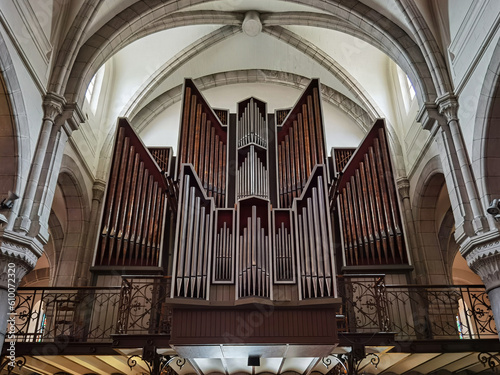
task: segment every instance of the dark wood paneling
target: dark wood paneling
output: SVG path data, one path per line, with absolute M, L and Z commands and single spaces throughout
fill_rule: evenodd
M 217 309 L 199 308 L 195 309 L 179 308 L 173 308 L 172 327 L 170 345 L 202 345 L 223 343 L 228 344 L 251 344 L 256 343 L 263 344 L 267 343 L 280 344 L 312 344 L 321 345 L 327 344 L 332 345 L 337 342 L 337 335 L 335 315 L 335 309 L 320 307 L 313 309 L 278 309 L 271 306 L 260 305 L 256 308 L 248 309 L 234 309 L 221 308 Z

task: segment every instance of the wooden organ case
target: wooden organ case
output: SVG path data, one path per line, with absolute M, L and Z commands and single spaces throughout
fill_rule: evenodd
M 266 103 L 254 97 L 238 102 L 236 114 L 230 115 L 226 126 L 210 107 L 190 80 L 185 80 L 178 155 L 179 204 L 172 270 L 171 302 L 173 318 L 171 342 L 179 353 L 187 356 L 202 343 L 207 345 L 247 343 L 260 345 L 260 351 L 265 351 L 265 343 L 288 344 L 300 347 L 301 356 L 329 353 L 337 341 L 335 318 L 331 319 L 337 307 L 333 236 L 327 193 L 329 180 L 326 162 L 325 142 L 318 80 L 313 80 L 279 126 L 275 126 L 274 115 L 268 115 Z M 263 322 L 244 334 L 238 327 L 238 322 L 251 319 L 256 313 Z M 300 321 L 312 321 L 309 327 L 300 330 L 296 327 Z M 174 322 L 187 319 L 190 323 L 179 325 Z M 206 326 L 214 327 L 206 334 Z
M 242 343 L 260 345 L 257 355 L 262 355 L 267 343 L 293 345 L 296 356 L 326 356 L 338 342 L 335 315 L 341 301 L 337 296 L 337 274 L 343 270 L 363 270 L 370 267 L 395 267 L 409 265 L 383 119 L 378 121 L 357 150 L 338 149 L 327 155 L 319 80 L 313 79 L 293 107 L 267 114 L 267 103 L 252 97 L 237 103 L 237 113 L 231 115 L 228 110 L 212 109 L 191 80 L 184 82 L 177 158 L 170 148 L 146 148 L 124 118 L 119 121 L 94 266 L 95 270 L 133 268 L 133 274 L 159 273 L 170 279 L 170 295 L 167 299 L 172 313 L 171 343 L 181 356 L 208 355 L 210 345 L 238 346 Z M 240 330 L 239 323 L 247 321 L 253 329 Z M 257 313 L 260 324 L 252 324 Z

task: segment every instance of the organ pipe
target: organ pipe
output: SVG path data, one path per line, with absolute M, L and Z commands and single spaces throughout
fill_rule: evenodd
M 184 88 L 182 116 L 179 143 L 179 156 L 177 171 L 178 176 L 182 164 L 191 163 L 209 197 L 213 197 L 217 207 L 225 207 L 226 188 L 225 183 L 227 149 L 227 132 L 226 128 L 208 104 L 191 80 L 186 80 Z
M 299 276 L 300 284 L 299 291 L 302 299 L 313 298 L 330 297 L 335 295 L 335 271 L 332 247 L 333 240 L 331 231 L 330 222 L 328 213 L 327 194 L 325 189 L 326 173 L 326 166 L 316 166 L 307 185 L 303 196 L 295 200 L 292 209 L 295 219 L 295 232 L 297 247 L 297 256 L 299 260 Z
M 408 263 L 402 228 L 402 221 L 396 196 L 394 179 L 385 129 L 383 121 L 379 120 L 370 131 L 361 145 L 351 158 L 344 170 L 338 186 L 337 204 L 342 229 L 341 233 L 343 240 L 344 257 L 346 266 L 371 266 L 403 265 Z
M 269 209 L 266 202 L 255 199 L 254 201 L 240 203 L 240 213 L 242 205 L 247 208 L 250 212 L 248 216 L 241 215 L 239 221 L 240 225 L 238 243 L 238 252 L 239 256 L 238 267 L 238 298 L 256 296 L 270 298 L 270 284 L 269 253 L 269 237 L 267 233 L 267 229 L 264 224 L 267 220 L 267 217 L 262 217 L 264 211 Z
M 111 166 L 110 177 L 105 198 L 103 219 L 101 223 L 101 230 L 95 262 L 95 266 L 159 266 L 162 244 L 162 230 L 165 220 L 165 213 L 167 202 L 167 183 L 165 178 L 155 161 L 125 119 L 119 119 Z
M 321 108 L 319 96 L 319 84 L 318 80 L 313 80 L 286 118 L 277 134 L 277 158 L 279 162 L 279 203 L 281 208 L 288 208 L 292 206 L 293 199 L 301 195 L 314 167 L 326 163 L 325 142 Z
M 193 167 L 186 165 L 181 171 L 182 185 L 181 183 L 180 205 L 182 209 L 178 210 L 178 227 L 174 249 L 172 295 L 174 296 L 206 299 L 208 295 L 208 289 L 209 267 L 211 256 L 213 226 L 215 207 L 215 203 L 207 197 L 201 183 Z

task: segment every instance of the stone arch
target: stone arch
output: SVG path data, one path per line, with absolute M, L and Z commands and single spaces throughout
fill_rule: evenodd
M 70 286 L 79 286 L 81 270 L 86 246 L 86 234 L 89 228 L 89 219 L 90 209 L 88 196 L 82 185 L 84 184 L 82 176 L 76 163 L 68 156 L 64 155 L 60 172 L 57 183 L 61 190 L 66 204 L 67 216 L 66 230 L 62 242 L 62 246 L 57 265 L 54 279 L 57 285 Z
M 267 83 L 291 87 L 303 90 L 310 81 L 308 78 L 291 73 L 260 69 L 252 69 L 218 73 L 196 78 L 194 82 L 201 91 L 216 87 L 233 84 L 250 83 Z M 370 129 L 379 113 L 366 110 L 342 94 L 326 85 L 322 85 L 322 100 L 344 111 L 365 133 Z M 182 95 L 182 84 L 165 92 L 154 99 L 137 111 L 128 110 L 132 115 L 131 124 L 138 133 L 161 112 L 180 100 Z M 395 158 L 394 162 L 399 175 L 404 175 L 404 165 L 401 146 L 395 131 L 389 123 L 389 139 L 392 153 Z M 108 134 L 102 148 L 98 170 L 99 178 L 104 179 L 109 161 L 114 133 L 112 129 Z
M 210 12 L 209 16 L 203 17 L 203 11 L 195 17 L 187 17 L 186 13 L 193 12 L 181 12 L 185 8 L 198 3 L 202 0 L 187 2 L 180 0 L 164 4 L 157 0 L 151 0 L 147 6 L 140 1 L 118 14 L 94 34 L 90 36 L 79 49 L 74 62 L 68 69 L 67 80 L 54 86 L 64 92 L 66 99 L 70 102 L 82 102 L 85 89 L 98 68 L 113 54 L 126 45 L 139 38 L 145 36 L 145 29 L 142 25 L 143 18 L 147 16 L 151 19 L 147 32 L 153 32 L 183 25 L 201 24 L 209 22 L 216 22 L 220 24 L 240 24 L 244 14 L 227 14 L 223 12 Z M 332 26 L 349 33 L 352 30 L 356 30 L 366 36 L 369 42 L 376 46 L 384 46 L 387 51 L 408 73 L 418 88 L 421 103 L 436 99 L 436 91 L 431 79 L 430 69 L 427 65 L 420 49 L 409 35 L 393 22 L 367 6 L 354 0 L 343 1 L 342 5 L 330 0 L 324 0 L 313 4 L 317 8 L 332 13 L 336 18 L 345 19 L 352 28 L 344 28 L 336 22 L 331 22 Z M 297 2 L 312 6 L 305 0 L 301 0 Z
M 418 247 L 421 252 L 420 257 L 427 274 L 427 282 L 435 284 L 450 284 L 450 273 L 448 248 L 451 231 L 454 225 L 453 216 L 450 209 L 448 194 L 444 175 L 440 161 L 439 156 L 435 156 L 425 165 L 418 179 L 413 201 L 413 212 L 415 216 L 415 226 L 417 234 Z M 438 207 L 446 212 L 439 212 Z
M 0 55 L 0 121 L 2 125 L 0 128 L 0 163 L 2 167 L 0 171 L 0 194 L 4 195 L 10 190 L 21 196 L 29 171 L 31 161 L 31 157 L 29 145 L 29 134 L 30 134 L 24 101 L 21 90 L 20 84 L 7 46 L 1 34 L 0 35 L 0 49 L 2 52 Z M 20 206 L 21 200 L 17 200 L 9 213 L 8 224 L 6 229 L 13 229 L 14 219 L 17 215 Z
M 34 269 L 24 276 L 19 286 L 53 286 L 55 281 L 53 277 L 56 271 L 56 266 L 58 262 L 64 239 L 64 230 L 59 219 L 54 211 L 51 210 L 48 223 L 49 227 L 48 228 L 50 235 L 48 240 L 44 247 L 44 251 L 42 255 L 38 260 Z
M 476 179 L 480 197 L 483 208 L 487 207 L 490 201 L 495 198 L 500 198 L 500 191 L 497 189 L 500 184 L 500 75 L 500 40 L 499 40 L 494 51 L 484 78 L 478 102 L 475 120 L 472 149 L 472 168 Z M 489 222 L 490 228 L 495 228 L 496 224 L 491 215 L 485 215 Z

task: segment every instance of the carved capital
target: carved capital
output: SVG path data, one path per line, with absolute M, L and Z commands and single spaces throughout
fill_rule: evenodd
M 104 181 L 100 180 L 96 180 L 93 185 L 92 189 L 93 195 L 93 199 L 98 200 L 100 203 L 102 200 L 105 192 L 106 184 Z
M 461 252 L 465 257 L 470 268 L 479 275 L 485 284 L 486 288 L 490 290 L 500 286 L 500 239 L 498 235 L 493 239 L 494 232 L 489 235 L 483 236 L 483 238 L 474 238 L 470 241 L 466 241 L 461 247 Z
M 500 252 L 498 251 L 500 248 L 500 243 L 498 243 L 496 249 L 496 253 L 481 258 L 477 258 L 472 261 L 469 265 L 472 270 L 478 274 L 484 283 L 487 291 L 500 287 Z
M 43 251 L 42 246 L 36 239 L 24 236 L 14 232 L 6 231 L 0 234 L 0 288 L 6 288 L 9 280 L 8 275 L 10 269 L 14 269 L 16 278 L 16 287 L 24 276 L 35 267 L 37 261 Z
M 48 120 L 54 123 L 58 116 L 62 114 L 64 106 L 66 102 L 65 98 L 55 93 L 49 92 L 44 97 L 42 105 L 44 110 L 43 121 Z
M 410 183 L 408 179 L 409 178 L 404 177 L 397 180 L 397 188 L 400 195 L 402 199 L 404 199 L 409 198 L 410 187 Z
M 22 278 L 29 272 L 35 267 L 31 266 L 26 263 L 18 260 L 20 259 L 10 257 L 0 253 L 0 289 L 8 289 L 14 284 L 16 290 L 19 285 Z M 14 274 L 15 279 L 12 281 L 12 271 Z
M 446 119 L 446 123 L 449 123 L 451 121 L 458 121 L 458 110 L 459 106 L 457 98 L 453 94 L 447 93 L 436 100 L 437 105 L 440 113 Z

